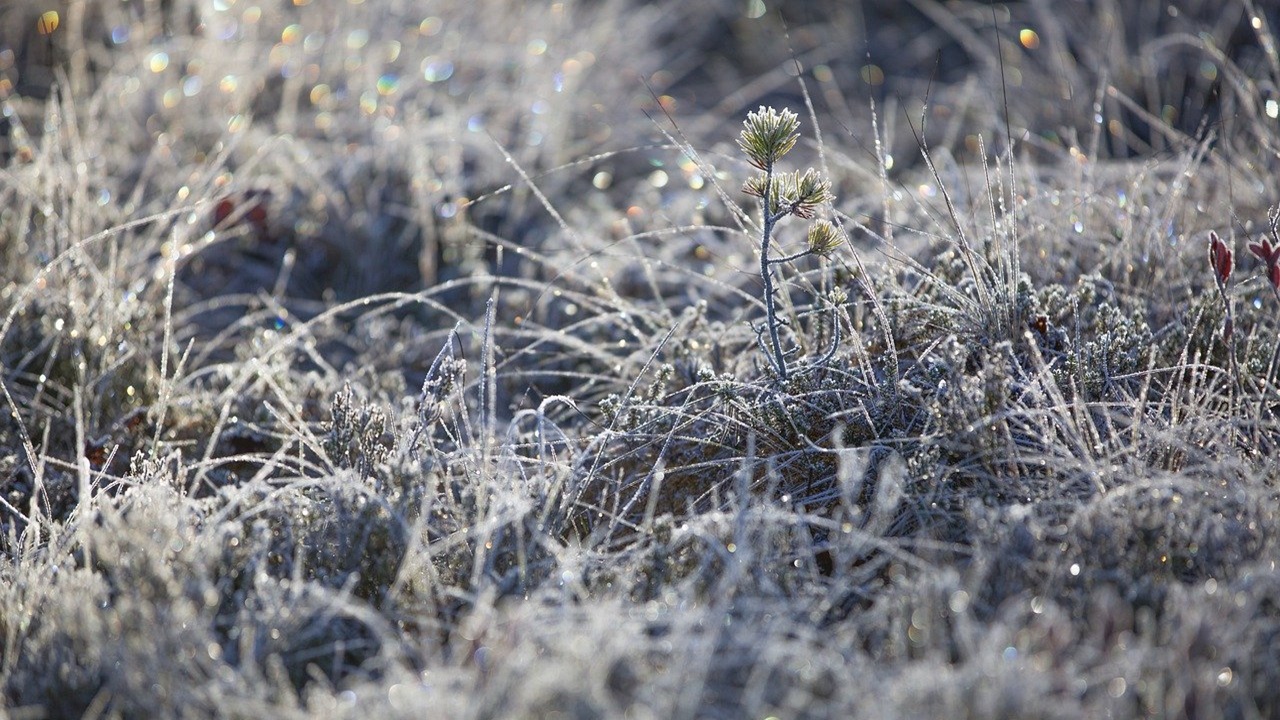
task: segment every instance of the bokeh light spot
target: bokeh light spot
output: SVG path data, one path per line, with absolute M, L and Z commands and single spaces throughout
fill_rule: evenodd
M 423 75 L 426 80 L 430 82 L 440 82 L 446 80 L 452 76 L 454 71 L 454 66 L 449 60 L 430 57 L 423 62 Z
M 443 22 L 441 18 L 435 16 L 431 16 L 422 20 L 418 29 L 419 34 L 425 37 L 433 36 L 439 33 L 443 27 Z
M 49 35 L 56 31 L 60 24 L 60 17 L 58 12 L 54 10 L 50 10 L 41 14 L 37 22 L 37 29 L 40 35 Z
M 399 81 L 398 76 L 392 73 L 388 73 L 381 76 L 376 83 L 377 90 L 379 94 L 385 97 L 394 94 L 398 87 Z

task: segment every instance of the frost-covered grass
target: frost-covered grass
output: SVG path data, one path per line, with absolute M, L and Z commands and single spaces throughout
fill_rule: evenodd
M 1267 274 L 1280 142 L 1280 16 L 1268 3 L 1212 0 L 1056 3 L 820 3 L 450 0 L 93 0 L 0 7 L 0 706 L 7 717 L 1197 717 L 1270 718 L 1280 713 L 1280 299 Z M 806 254 L 805 223 L 777 222 L 762 266 L 760 205 L 741 189 L 756 173 L 735 143 L 748 112 L 764 106 L 797 113 L 800 137 L 786 164 L 829 181 L 834 203 L 809 208 L 843 244 Z M 760 269 L 772 271 L 772 310 Z

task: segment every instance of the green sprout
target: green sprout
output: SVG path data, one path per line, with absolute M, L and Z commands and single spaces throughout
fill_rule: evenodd
M 844 234 L 828 220 L 816 220 L 808 231 L 806 249 L 790 255 L 772 258 L 769 251 L 777 222 L 790 215 L 809 220 L 815 219 L 819 207 L 834 200 L 829 181 L 813 168 L 800 172 L 779 173 L 774 169 L 778 161 L 793 148 L 798 139 L 799 117 L 789 109 L 780 111 L 763 106 L 747 115 L 738 143 L 752 165 L 762 171 L 745 182 L 742 192 L 760 199 L 762 219 L 760 246 L 760 270 L 763 286 L 762 294 L 766 310 L 766 326 L 757 330 L 757 340 L 778 377 L 784 381 L 788 379 L 787 357 L 796 350 L 783 351 L 779 328 L 787 322 L 778 317 L 772 271 L 773 266 L 791 262 L 810 255 L 827 256 L 844 242 Z M 831 350 L 818 361 L 824 362 L 833 356 L 839 341 L 839 323 L 834 321 L 834 338 Z M 763 337 L 767 331 L 770 344 L 766 347 Z

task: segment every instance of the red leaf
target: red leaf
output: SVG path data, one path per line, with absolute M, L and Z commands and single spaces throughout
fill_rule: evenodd
M 1249 250 L 1257 257 L 1270 265 L 1280 262 L 1280 247 L 1273 247 L 1270 240 L 1265 238 L 1257 243 L 1249 243 Z
M 1211 231 L 1210 238 L 1209 258 L 1219 284 L 1225 284 L 1231 276 L 1233 268 L 1233 252 L 1220 238 L 1216 233 Z
M 1250 252 L 1266 264 L 1266 275 L 1269 281 L 1275 288 L 1280 289 L 1280 247 L 1273 246 L 1270 239 L 1264 238 L 1257 242 L 1248 244 Z

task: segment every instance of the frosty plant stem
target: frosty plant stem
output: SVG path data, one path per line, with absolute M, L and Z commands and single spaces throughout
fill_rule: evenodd
M 1222 339 L 1227 348 L 1231 371 L 1236 387 L 1240 387 L 1240 375 L 1233 338 L 1234 322 L 1231 299 L 1228 293 L 1228 287 L 1234 268 L 1234 254 L 1230 246 L 1220 238 L 1216 232 L 1210 230 L 1208 257 L 1212 269 L 1217 290 L 1225 310 L 1225 315 L 1222 333 Z
M 1225 320 L 1222 334 L 1224 342 L 1230 342 L 1233 333 L 1234 321 L 1230 299 L 1227 292 L 1227 288 L 1233 271 L 1233 250 L 1213 231 L 1209 232 L 1209 261 L 1214 274 L 1215 284 L 1225 309 Z
M 745 193 L 760 199 L 762 218 L 760 244 L 760 270 L 767 325 L 756 330 L 757 340 L 778 377 L 784 381 L 788 378 L 787 357 L 796 350 L 783 351 L 779 329 L 787 322 L 778 317 L 772 270 L 773 266 L 795 261 L 809 255 L 827 256 L 844 240 L 841 232 L 827 220 L 816 220 L 809 229 L 806 249 L 781 257 L 770 257 L 770 247 L 777 222 L 790 215 L 811 220 L 815 218 L 817 206 L 833 201 L 829 181 L 811 168 L 802 172 L 778 173 L 775 169 L 777 161 L 793 148 L 798 138 L 798 117 L 793 111 L 762 107 L 747 115 L 738 143 L 750 162 L 760 173 L 748 180 L 742 188 Z M 769 346 L 765 347 L 763 334 L 768 331 Z M 838 321 L 833 330 L 838 343 Z M 827 357 L 834 354 L 835 343 Z

